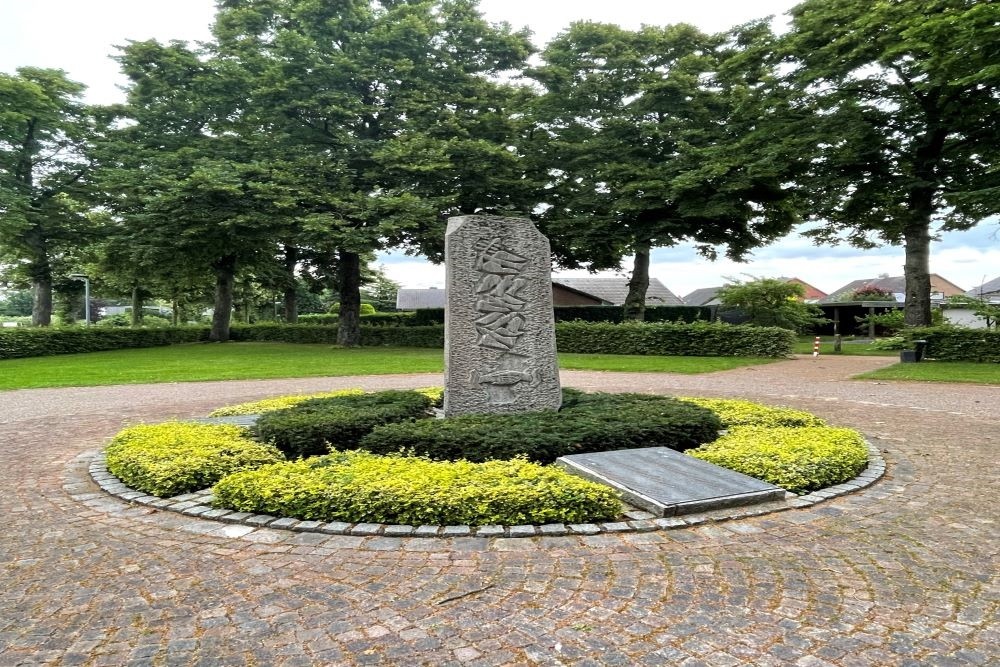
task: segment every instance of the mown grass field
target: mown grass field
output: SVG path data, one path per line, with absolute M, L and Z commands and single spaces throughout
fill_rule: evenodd
M 963 362 L 923 361 L 919 363 L 901 363 L 859 375 L 857 379 L 868 379 L 902 381 L 948 382 L 991 384 L 1000 385 L 1000 364 Z
M 872 348 L 870 341 L 866 340 L 845 339 L 842 343 L 840 354 L 847 355 L 876 356 L 898 356 L 900 352 L 892 350 L 880 350 Z M 799 336 L 793 351 L 797 354 L 812 354 L 815 336 Z M 820 354 L 835 354 L 833 336 L 822 336 L 820 346 Z
M 0 390 L 28 388 L 250 379 L 426 373 L 443 373 L 443 351 L 438 349 L 418 348 L 364 348 L 344 349 L 331 346 L 276 343 L 229 343 L 225 344 L 196 344 L 20 359 L 0 360 Z M 724 357 L 668 357 L 565 354 L 560 356 L 560 367 L 566 369 L 637 372 L 704 373 L 769 362 L 774 360 Z

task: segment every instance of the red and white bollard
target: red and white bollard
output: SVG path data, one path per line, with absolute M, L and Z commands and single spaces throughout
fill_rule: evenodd
M 820 344 L 820 337 L 818 336 L 814 338 L 813 353 L 814 358 L 819 356 Z

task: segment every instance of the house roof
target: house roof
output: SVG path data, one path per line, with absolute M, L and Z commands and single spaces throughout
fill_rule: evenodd
M 981 296 L 996 295 L 1000 295 L 1000 276 L 973 288 L 964 293 L 965 295 L 974 298 L 978 298 Z
M 795 283 L 803 286 L 804 290 L 803 299 L 809 302 L 821 300 L 827 296 L 827 294 L 821 290 L 797 277 L 780 277 L 777 279 L 787 283 Z
M 577 278 L 554 276 L 552 283 L 612 305 L 623 305 L 628 292 L 627 279 L 618 277 L 587 277 Z M 399 289 L 397 293 L 396 308 L 400 310 L 414 310 L 446 307 L 446 289 Z M 683 301 L 663 285 L 658 279 L 650 278 L 646 299 L 646 306 L 667 305 L 684 305 Z
M 442 289 L 431 288 L 429 289 L 399 289 L 397 292 L 396 309 L 401 310 L 411 310 L 441 308 L 445 308 L 446 302 L 446 290 Z
M 683 300 L 685 304 L 692 306 L 698 306 L 713 305 L 712 303 L 716 298 L 716 294 L 721 289 L 721 285 L 716 287 L 700 288 L 695 290 L 685 296 Z
M 827 297 L 820 300 L 820 303 L 835 303 L 849 301 L 852 293 L 863 287 L 872 286 L 894 294 L 905 293 L 905 276 L 895 276 L 893 277 L 883 277 L 855 280 L 834 291 Z M 941 291 L 946 296 L 956 295 L 965 292 L 960 287 L 936 274 L 930 274 L 932 286 L 932 291 Z
M 628 280 L 623 277 L 598 277 L 594 276 L 578 277 L 553 276 L 553 282 L 577 291 L 597 298 L 614 305 L 623 305 L 628 292 Z M 657 278 L 650 278 L 646 296 L 645 306 L 667 305 L 685 305 L 683 301 L 669 290 Z

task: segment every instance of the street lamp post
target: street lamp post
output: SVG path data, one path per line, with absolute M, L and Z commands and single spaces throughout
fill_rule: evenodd
M 90 326 L 91 322 L 90 299 L 89 280 L 89 276 L 82 274 L 70 274 L 68 277 L 75 280 L 79 280 L 84 283 L 85 295 L 85 326 Z

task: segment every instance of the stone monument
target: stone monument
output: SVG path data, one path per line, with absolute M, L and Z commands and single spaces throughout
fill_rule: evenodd
M 551 259 L 549 242 L 528 219 L 473 215 L 449 218 L 446 234 L 447 305 L 445 319 L 445 389 L 444 412 L 446 416 L 481 413 L 504 414 L 558 409 L 562 403 L 557 364 L 551 278 Z

